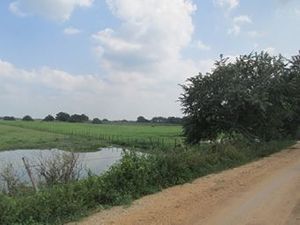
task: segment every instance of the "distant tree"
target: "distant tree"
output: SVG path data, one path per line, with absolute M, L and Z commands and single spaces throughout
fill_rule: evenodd
M 9 121 L 13 121 L 17 119 L 16 118 L 12 116 L 5 116 L 4 115 L 3 120 Z
M 93 124 L 102 124 L 102 121 L 98 118 L 94 118 L 92 121 Z
M 105 118 L 106 119 L 101 120 L 105 123 L 109 122 L 109 120 Z
M 34 121 L 32 117 L 28 115 L 25 116 L 21 119 L 24 121 Z
M 70 117 L 71 116 L 67 113 L 63 112 L 58 112 L 60 113 L 56 114 L 56 120 L 65 122 L 68 121 L 69 121 Z
M 144 117 L 143 116 L 139 116 L 137 119 L 137 122 L 140 123 L 147 123 L 150 121 L 148 120 Z
M 181 124 L 182 122 L 182 118 L 176 117 L 167 117 L 169 118 L 161 117 L 153 117 L 151 120 L 152 123 L 164 123 L 177 124 Z
M 281 56 L 272 56 L 267 53 L 263 52 L 244 55 L 236 58 L 235 62 L 231 62 L 226 58 L 222 58 L 216 62 L 215 68 L 212 72 L 205 75 L 200 74 L 197 76 L 188 79 L 188 83 L 182 86 L 184 91 L 180 99 L 183 107 L 183 111 L 186 116 L 184 124 L 184 133 L 189 143 L 197 143 L 204 139 L 214 139 L 221 133 L 233 134 L 234 133 L 240 133 L 251 139 L 270 140 L 290 136 L 294 136 L 300 124 L 300 55 L 294 57 L 290 60 L 287 60 Z
M 71 115 L 68 121 L 71 122 L 87 122 L 89 119 L 86 115 L 82 114 L 81 115 L 77 114 L 72 114 L 74 115 Z
M 51 115 L 46 116 L 43 120 L 44 121 L 50 122 L 55 120 L 55 118 Z
M 174 124 L 181 124 L 182 122 L 182 118 L 176 117 L 168 117 L 167 119 L 167 123 Z
M 153 117 L 151 120 L 152 123 L 166 123 L 167 122 L 167 118 L 163 117 Z
M 87 115 L 83 114 L 81 114 L 81 120 L 82 122 L 86 122 L 89 121 L 89 117 Z

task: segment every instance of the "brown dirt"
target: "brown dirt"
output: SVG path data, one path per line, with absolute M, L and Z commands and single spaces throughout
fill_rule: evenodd
M 128 208 L 120 207 L 116 207 L 95 214 L 78 222 L 72 223 L 69 225 L 300 225 L 300 142 L 291 148 L 258 161 L 233 169 L 217 174 L 210 175 L 196 180 L 192 183 L 170 188 L 156 194 L 147 196 L 136 201 Z

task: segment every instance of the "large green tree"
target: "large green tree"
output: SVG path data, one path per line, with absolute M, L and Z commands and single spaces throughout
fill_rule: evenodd
M 186 116 L 184 121 L 184 132 L 189 143 L 197 143 L 202 140 L 214 139 L 221 133 L 226 133 L 230 134 L 238 132 L 249 138 L 255 139 L 266 140 L 275 139 L 295 134 L 299 124 L 300 100 L 300 59 L 299 55 L 288 60 L 281 56 L 272 56 L 265 52 L 238 56 L 234 62 L 230 62 L 228 58 L 222 58 L 215 63 L 215 67 L 212 72 L 205 75 L 201 74 L 197 76 L 189 78 L 186 84 L 182 85 L 184 92 L 180 98 L 183 107 L 183 111 Z

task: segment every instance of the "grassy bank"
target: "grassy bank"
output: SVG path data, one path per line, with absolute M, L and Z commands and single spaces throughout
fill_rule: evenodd
M 132 152 L 126 153 L 121 161 L 104 174 L 100 176 L 92 176 L 85 180 L 64 185 L 59 185 L 43 189 L 39 193 L 25 192 L 20 192 L 14 196 L 0 195 L 0 224 L 7 225 L 56 224 L 62 224 L 66 221 L 74 219 L 86 214 L 99 207 L 107 207 L 124 204 L 145 195 L 156 192 L 164 188 L 183 183 L 188 182 L 198 177 L 211 173 L 234 167 L 271 154 L 293 144 L 293 141 L 275 141 L 267 143 L 256 143 L 238 142 L 232 143 L 214 144 L 183 149 L 177 148 L 168 152 L 158 151 L 154 154 L 143 155 Z
M 52 146 L 53 137 L 65 137 L 60 139 L 56 142 L 61 146 L 67 145 L 69 150 L 72 145 L 78 150 L 78 142 L 74 141 L 79 138 L 85 145 L 79 145 L 82 146 L 86 146 L 85 149 L 93 150 L 94 144 L 102 145 L 100 146 L 115 145 L 129 147 L 136 147 L 148 149 L 151 148 L 169 148 L 182 143 L 182 136 L 181 138 L 182 127 L 178 125 L 162 125 L 140 124 L 135 123 L 133 124 L 101 124 L 97 125 L 85 123 L 74 123 L 52 122 L 48 122 L 36 121 L 32 122 L 16 121 L 0 121 L 0 132 L 7 133 L 9 139 L 10 133 L 4 131 L 9 127 L 22 128 L 27 130 L 14 130 L 19 133 L 18 137 L 22 136 L 20 133 L 24 132 L 24 136 L 30 137 L 19 143 L 24 143 L 25 147 L 32 142 L 37 143 L 37 141 L 32 139 L 33 134 L 39 136 L 44 136 L 43 143 L 35 144 L 38 146 L 47 147 Z M 2 146 L 8 146 L 11 142 L 11 146 L 9 149 L 13 148 L 15 142 L 12 141 L 4 145 L 0 139 L 0 148 L 3 149 Z M 45 133 L 38 133 L 39 130 Z M 93 144 L 88 144 L 89 140 Z M 10 136 L 14 137 L 15 133 Z M 65 138 L 67 143 L 65 143 L 64 138 Z

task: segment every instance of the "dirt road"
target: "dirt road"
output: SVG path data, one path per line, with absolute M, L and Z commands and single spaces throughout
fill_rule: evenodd
M 207 176 L 196 180 L 192 183 L 174 187 L 153 195 L 147 196 L 135 202 L 128 208 L 116 207 L 110 210 L 100 212 L 72 225 L 82 225 L 300 225 L 300 142 L 298 144 L 288 149 L 253 163 L 217 174 Z

